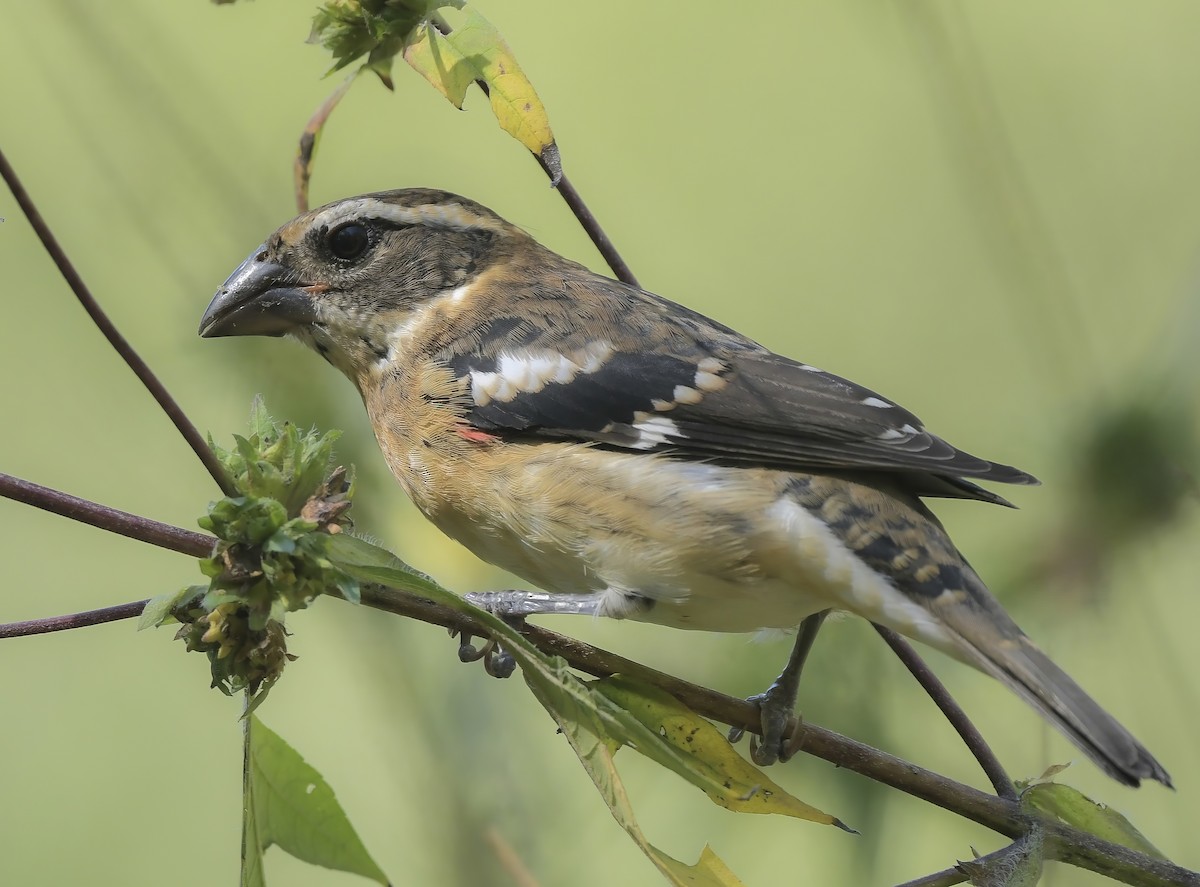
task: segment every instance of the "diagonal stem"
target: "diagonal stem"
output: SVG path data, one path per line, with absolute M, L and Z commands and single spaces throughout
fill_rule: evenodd
M 175 527 L 99 504 L 0 472 L 0 497 L 7 498 L 124 536 L 160 547 L 196 557 L 209 557 L 216 540 L 203 534 Z
M 4 154 L 0 150 L 0 174 L 52 260 L 84 309 L 108 341 L 154 398 L 202 462 L 225 496 L 237 495 L 226 473 L 207 443 L 174 399 L 101 308 L 50 229 Z
M 872 623 L 875 629 L 922 686 L 963 740 L 982 768 L 1000 797 L 1011 800 L 1017 800 L 1017 793 L 1009 776 L 982 735 L 953 698 L 947 689 L 910 644 L 894 631 L 881 625 Z
M 555 187 L 618 280 L 636 288 L 641 288 L 634 274 L 570 180 L 561 171 L 560 167 L 556 173 L 554 165 L 549 163 L 542 156 L 534 155 L 536 160 L 553 182 L 557 173 L 558 178 Z

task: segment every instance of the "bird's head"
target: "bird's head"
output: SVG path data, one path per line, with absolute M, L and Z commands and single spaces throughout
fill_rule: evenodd
M 204 313 L 199 330 L 201 337 L 245 335 L 294 336 L 317 351 L 353 379 L 385 356 L 397 332 L 437 296 L 467 285 L 476 276 L 532 239 L 478 203 L 449 193 L 424 189 L 405 189 L 348 198 L 305 213 L 282 226 L 250 254 L 220 288 Z

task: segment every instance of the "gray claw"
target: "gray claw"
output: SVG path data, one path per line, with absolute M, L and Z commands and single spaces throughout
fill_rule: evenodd
M 473 636 L 464 632 L 460 638 L 460 644 L 458 650 L 458 655 L 461 662 L 467 663 L 476 661 L 488 655 L 495 643 L 489 639 L 481 648 L 477 649 L 472 645 Z
M 484 661 L 484 667 L 488 674 L 494 677 L 502 679 L 510 677 L 516 669 L 516 661 L 512 654 L 497 646 Z

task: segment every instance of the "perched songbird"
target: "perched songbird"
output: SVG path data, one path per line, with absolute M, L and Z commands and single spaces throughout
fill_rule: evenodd
M 1112 777 L 1133 786 L 1145 777 L 1171 784 L 1156 759 L 1030 641 L 995 600 L 920 497 L 952 497 L 1006 503 L 972 481 L 1035 484 L 1030 474 L 966 454 L 927 431 L 915 415 L 869 389 L 774 353 L 711 319 L 648 292 L 605 278 L 550 251 L 482 205 L 446 192 L 410 188 L 341 200 L 290 220 L 256 249 L 220 289 L 201 320 L 201 336 L 292 335 L 318 352 L 358 387 L 389 468 L 421 511 L 439 528 L 480 556 L 547 591 L 486 593 L 478 598 L 503 613 L 580 612 L 713 631 L 791 628 L 830 609 L 848 611 L 924 642 L 1000 680 L 1040 712 Z M 794 700 L 794 687 L 779 721 L 779 693 L 763 702 L 766 763 L 773 757 Z

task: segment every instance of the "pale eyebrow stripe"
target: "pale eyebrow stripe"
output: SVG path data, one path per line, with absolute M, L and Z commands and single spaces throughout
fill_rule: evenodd
M 310 227 L 322 226 L 332 228 L 346 222 L 358 219 L 376 219 L 402 225 L 412 225 L 421 224 L 461 230 L 475 229 L 500 230 L 502 225 L 498 220 L 467 209 L 458 203 L 428 204 L 412 207 L 399 205 L 371 197 L 361 197 L 347 200 L 328 208 L 314 217 Z

